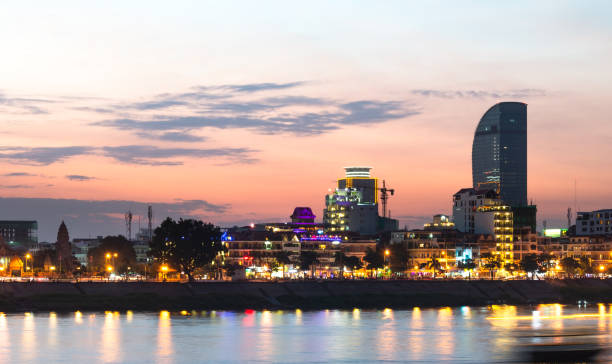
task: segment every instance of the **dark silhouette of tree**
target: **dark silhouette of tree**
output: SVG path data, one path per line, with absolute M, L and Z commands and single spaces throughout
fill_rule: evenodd
M 169 264 L 171 268 L 177 268 L 185 273 L 190 281 L 193 281 L 193 273 L 195 269 L 204 267 L 212 262 L 220 252 L 226 250 L 221 241 L 221 233 L 220 229 L 212 224 L 192 219 L 180 219 L 176 221 L 168 217 L 155 230 L 153 238 L 150 244 L 151 248 L 150 254 L 162 264 Z
M 99 272 L 105 272 L 107 266 L 111 265 L 115 273 L 125 273 L 128 271 L 128 267 L 133 268 L 136 264 L 136 254 L 132 244 L 124 236 L 118 235 L 120 236 L 107 236 L 102 239 L 99 246 L 88 251 L 88 257 L 91 267 Z M 107 254 L 111 255 L 107 258 Z
M 408 264 L 409 256 L 405 244 L 393 244 L 390 248 L 390 253 L 389 260 L 391 271 L 395 273 L 399 272 L 404 273 L 408 268 Z
M 427 268 L 432 270 L 433 274 L 433 277 L 436 277 L 437 273 L 437 272 L 441 270 L 441 265 L 438 259 L 434 257 L 433 256 L 429 262 L 427 262 Z
M 354 256 L 347 256 L 344 262 L 345 266 L 350 267 L 351 269 L 351 276 L 354 277 L 354 271 L 363 268 L 363 264 L 361 260 L 358 257 Z
M 541 273 L 545 273 L 554 268 L 556 264 L 557 263 L 553 263 L 554 258 L 555 257 L 549 254 L 541 254 L 537 257 L 538 267 L 539 265 L 538 271 Z
M 467 270 L 472 270 L 476 268 L 476 265 L 472 259 L 465 259 L 464 261 L 460 261 L 457 263 L 457 267 L 460 269 Z
M 566 257 L 562 259 L 561 258 L 560 264 L 566 274 L 567 277 L 574 276 L 577 270 L 580 266 L 579 262 L 575 259 L 571 257 Z
M 595 272 L 592 266 L 591 262 L 589 258 L 585 256 L 581 256 L 579 260 L 579 267 L 578 269 L 581 275 L 591 274 Z
M 495 276 L 493 272 L 498 269 L 501 268 L 502 264 L 501 258 L 498 254 L 494 255 L 490 253 L 485 253 L 481 255 L 481 260 L 485 260 L 484 261 L 483 267 L 489 271 L 491 279 Z
M 527 273 L 531 272 L 532 274 L 532 278 L 535 279 L 535 273 L 538 271 L 539 267 L 537 255 L 532 253 L 533 254 L 530 254 L 524 255 L 519 264 L 522 271 L 527 272 Z
M 371 270 L 380 269 L 384 267 L 384 259 L 383 255 L 381 251 L 370 249 L 372 248 L 367 248 L 366 253 L 363 259 L 367 263 L 366 268 L 366 269 Z
M 275 259 L 281 267 L 282 271 L 282 277 L 284 280 L 284 275 L 285 267 L 287 264 L 291 264 L 292 262 L 290 258 L 291 253 L 287 251 L 280 251 L 275 254 Z
M 317 253 L 312 251 L 302 251 L 299 257 L 300 267 L 303 269 L 310 269 L 311 271 L 311 277 L 314 277 L 314 269 L 315 265 L 319 263 L 319 261 Z

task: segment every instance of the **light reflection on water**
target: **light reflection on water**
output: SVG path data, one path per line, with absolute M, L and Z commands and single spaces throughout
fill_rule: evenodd
M 57 363 L 61 362 L 116 363 L 249 362 L 360 362 L 395 361 L 486 363 L 507 361 L 512 358 L 517 332 L 530 332 L 535 329 L 561 333 L 575 327 L 590 327 L 594 332 L 607 333 L 612 327 L 612 306 L 597 304 L 582 308 L 554 304 L 534 306 L 495 305 L 488 307 L 471 307 L 400 310 L 339 310 L 305 311 L 300 310 L 227 312 L 223 311 L 189 311 L 148 313 L 126 312 L 83 313 L 78 311 L 69 314 L 47 313 L 0 314 L 0 363 Z M 603 334 L 598 340 L 609 346 L 611 338 Z

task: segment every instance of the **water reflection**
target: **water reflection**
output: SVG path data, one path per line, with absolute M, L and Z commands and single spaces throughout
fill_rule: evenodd
M 172 362 L 173 346 L 173 341 L 171 329 L 171 319 L 169 311 L 161 311 L 159 315 L 158 325 L 157 342 L 157 363 L 167 363 Z
M 104 323 L 102 329 L 102 333 L 100 351 L 100 357 L 103 363 L 111 363 L 120 361 L 121 358 L 120 353 L 121 348 L 120 333 L 120 319 L 119 314 L 115 312 L 107 311 L 104 316 Z
M 595 350 L 612 342 L 608 334 L 612 313 L 608 304 L 583 307 L 560 305 L 519 306 L 497 305 L 484 308 L 466 307 L 454 308 L 398 310 L 387 310 L 265 311 L 228 312 L 162 311 L 153 315 L 129 311 L 122 315 L 118 312 L 58 314 L 54 313 L 0 315 L 0 362 L 49 363 L 57 362 L 130 363 L 235 362 L 364 362 L 389 361 L 490 363 L 511 361 L 515 352 L 533 350 L 535 342 L 541 345 L 591 345 Z
M 36 349 L 36 342 L 35 321 L 33 313 L 25 312 L 23 319 L 23 325 L 21 337 L 21 357 L 23 361 L 29 361 L 35 359 Z

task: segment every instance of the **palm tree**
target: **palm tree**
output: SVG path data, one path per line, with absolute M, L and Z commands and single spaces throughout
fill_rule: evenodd
M 346 259 L 348 257 L 342 252 L 339 251 L 334 254 L 334 261 L 335 265 L 339 267 L 340 273 L 340 280 L 344 277 L 343 273 Z
M 427 264 L 428 269 L 431 269 L 433 272 L 433 276 L 435 279 L 436 275 L 437 270 L 441 270 L 441 265 L 439 261 L 434 257 L 432 257 L 430 261 Z
M 282 273 L 282 279 L 284 279 L 284 275 L 285 265 L 289 264 L 292 262 L 290 258 L 291 253 L 287 251 L 280 251 L 275 254 L 275 260 L 281 265 Z
M 318 256 L 316 252 L 310 251 L 302 251 L 299 258 L 300 262 L 300 266 L 307 269 L 310 268 L 311 272 L 311 278 L 314 278 L 314 265 L 319 263 Z

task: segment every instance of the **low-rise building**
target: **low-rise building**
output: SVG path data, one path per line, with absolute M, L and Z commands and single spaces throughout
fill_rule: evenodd
M 576 218 L 576 235 L 581 236 L 592 235 L 612 235 L 612 209 L 603 209 L 590 212 L 578 212 Z

